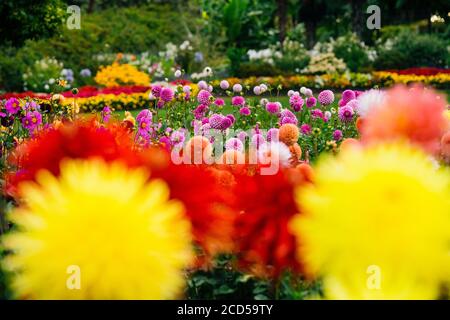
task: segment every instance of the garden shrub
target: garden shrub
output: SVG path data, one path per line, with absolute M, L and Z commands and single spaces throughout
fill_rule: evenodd
M 404 69 L 414 67 L 445 67 L 449 62 L 449 53 L 446 42 L 435 35 L 421 34 L 403 31 L 398 36 L 388 40 L 378 47 L 378 57 L 375 63 L 375 67 L 380 70 L 387 69 Z

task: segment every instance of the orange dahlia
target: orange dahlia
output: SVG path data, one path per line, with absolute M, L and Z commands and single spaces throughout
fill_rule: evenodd
M 446 99 L 431 89 L 427 89 L 419 86 L 408 88 L 404 86 L 396 86 L 386 92 L 386 97 L 381 104 L 375 108 L 370 109 L 361 129 L 362 140 L 366 142 L 373 142 L 391 140 L 406 140 L 420 146 L 427 151 L 433 153 L 437 151 L 439 147 L 439 140 L 447 128 L 447 122 L 444 115 L 444 111 L 446 107 Z

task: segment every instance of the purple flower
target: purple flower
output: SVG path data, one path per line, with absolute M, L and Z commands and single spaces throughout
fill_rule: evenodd
M 169 137 L 165 136 L 164 136 L 160 138 L 159 141 L 167 151 L 171 151 L 170 150 L 172 146 L 172 142 Z
M 221 126 L 221 130 L 225 130 L 232 126 L 232 121 L 227 117 L 223 117 L 222 120 Z
M 354 91 L 352 90 L 345 90 L 342 94 L 342 98 L 341 98 L 344 102 L 345 104 L 351 100 L 356 99 L 356 96 Z
M 42 118 L 41 114 L 37 111 L 28 111 L 24 117 L 23 116 L 22 123 L 23 127 L 29 130 L 30 131 L 34 131 L 42 122 Z
M 150 123 L 152 120 L 152 114 L 150 110 L 146 109 L 145 109 L 140 112 L 139 113 L 136 117 L 136 121 L 139 123 L 143 121 L 145 119 L 149 119 Z
M 10 114 L 16 114 L 20 109 L 20 107 L 19 100 L 15 98 L 11 98 L 6 101 L 5 106 L 6 111 Z
M 233 114 L 229 114 L 225 116 L 230 119 L 232 123 L 233 124 L 234 124 L 236 120 Z
M 244 146 L 241 140 L 237 138 L 231 138 L 225 142 L 225 149 L 228 150 L 233 150 L 242 151 L 244 150 Z
M 244 97 L 240 96 L 234 96 L 231 101 L 233 106 L 243 106 L 245 104 L 245 100 Z
M 281 125 L 288 124 L 293 124 L 297 125 L 298 121 L 297 118 L 285 117 L 283 117 L 280 122 Z
M 287 117 L 292 118 L 296 118 L 295 114 L 294 114 L 289 110 L 287 109 L 283 109 L 283 111 L 282 109 L 279 115 L 282 118 Z
M 251 144 L 258 149 L 264 142 L 265 144 L 265 139 L 263 135 L 258 133 L 256 134 L 254 134 L 251 139 Z
M 175 131 L 171 134 L 171 141 L 175 144 L 179 144 L 184 142 L 185 140 L 186 134 L 184 129 L 179 129 Z
M 165 102 L 170 102 L 174 97 L 174 93 L 172 89 L 168 88 L 163 88 L 160 93 L 160 98 Z
M 202 124 L 210 123 L 209 122 L 209 118 L 206 118 L 206 117 L 202 119 Z
M 138 126 L 138 130 L 136 135 L 136 139 L 138 139 L 140 137 L 141 137 L 145 140 L 151 139 L 150 138 L 151 121 L 150 118 L 146 117 L 147 118 L 141 118 L 141 121 L 139 121 Z
M 91 77 L 91 73 L 92 74 L 90 70 L 91 69 L 84 68 L 86 69 L 82 69 L 80 72 L 81 77 Z
M 153 85 L 151 89 L 151 92 L 154 97 L 158 98 L 160 95 L 162 88 L 160 85 Z
M 156 107 L 160 109 L 164 107 L 165 103 L 165 101 L 161 99 L 159 100 L 158 101 Z
M 304 102 L 303 98 L 297 93 L 295 93 L 291 95 L 289 99 L 289 102 L 292 108 L 297 112 L 301 110 L 303 106 Z
M 32 111 L 39 110 L 40 108 L 40 106 L 34 101 L 30 101 L 25 104 L 24 109 L 26 111 Z
M 267 135 L 267 141 L 270 142 L 275 141 L 273 142 L 278 142 L 279 140 L 279 129 L 277 128 L 272 128 L 268 130 Z
M 102 110 L 101 115 L 102 113 L 102 119 L 104 123 L 108 122 L 109 121 L 111 117 L 111 113 L 112 113 L 110 108 L 108 107 L 110 106 L 105 106 Z
M 242 91 L 243 88 L 242 85 L 237 83 L 238 84 L 233 85 L 233 88 L 232 88 L 234 92 L 238 93 Z
M 306 104 L 308 108 L 310 108 L 315 107 L 317 103 L 317 99 L 314 97 L 309 97 L 308 99 L 307 97 Z
M 211 127 L 211 128 L 216 129 L 221 129 L 222 127 L 222 121 L 224 117 L 220 114 L 212 114 L 209 119 L 209 123 Z
M 211 93 L 208 91 L 203 89 L 201 90 L 200 90 L 197 96 L 197 98 L 198 102 L 204 105 L 208 105 L 212 102 L 210 101 Z
M 353 119 L 354 111 L 352 107 L 348 105 L 345 106 L 341 107 L 340 106 L 338 113 L 339 119 L 343 122 L 348 122 L 352 120 Z
M 241 115 L 245 116 L 249 116 L 251 114 L 251 110 L 247 107 L 242 107 L 239 112 L 240 112 Z
M 266 105 L 266 109 L 269 113 L 274 114 L 279 113 L 281 108 L 280 103 L 278 102 L 268 102 Z
M 322 119 L 324 118 L 324 114 L 323 114 L 322 110 L 318 109 L 313 109 L 311 112 L 311 117 L 314 119 L 320 118 Z
M 336 141 L 340 141 L 342 139 L 343 135 L 342 131 L 340 130 L 335 130 L 333 133 L 333 139 Z
M 312 129 L 310 125 L 308 124 L 305 124 L 301 125 L 300 129 L 301 133 L 305 135 L 309 135 L 311 133 Z
M 324 106 L 332 104 L 334 101 L 334 93 L 330 90 L 324 90 L 319 93 L 318 98 L 319 103 Z

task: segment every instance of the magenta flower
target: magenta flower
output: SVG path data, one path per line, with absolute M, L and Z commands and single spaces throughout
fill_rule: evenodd
M 17 98 L 11 98 L 6 101 L 5 106 L 6 111 L 10 114 L 15 114 L 20 110 L 20 106 L 19 101 Z
M 201 120 L 202 121 L 202 125 L 203 124 L 209 123 L 209 118 L 206 117 Z
M 216 102 L 214 102 L 216 106 L 223 106 L 225 105 L 225 101 L 223 99 L 219 98 L 214 101 Z
M 234 96 L 231 101 L 233 106 L 243 106 L 245 104 L 245 100 L 244 97 L 240 96 Z
M 294 110 L 295 111 L 297 112 L 301 110 L 304 104 L 304 100 L 303 99 L 298 93 L 295 93 L 291 95 L 289 99 L 289 103 Z
M 274 114 L 279 113 L 281 108 L 280 103 L 278 102 L 268 102 L 266 105 L 266 109 L 269 113 Z
M 42 118 L 41 114 L 37 111 L 28 111 L 24 117 L 23 116 L 22 123 L 23 127 L 29 130 L 30 131 L 34 131 L 42 122 Z
M 219 114 L 212 114 L 209 119 L 209 123 L 212 129 L 222 129 L 222 121 L 224 117 L 223 115 Z
M 342 107 L 340 107 L 338 113 L 339 119 L 343 122 L 349 122 L 353 119 L 354 111 L 352 107 L 347 104 L 346 106 Z
M 138 130 L 136 134 L 136 139 L 138 139 L 140 137 L 146 140 L 150 139 L 151 120 L 148 118 L 142 118 L 140 122 L 138 124 Z
M 332 104 L 334 101 L 334 93 L 330 90 L 324 90 L 319 93 L 318 98 L 319 103 L 324 106 Z
M 336 141 L 340 141 L 342 139 L 343 135 L 342 131 L 340 130 L 335 130 L 333 133 L 333 139 Z
M 220 128 L 221 130 L 225 130 L 232 126 L 232 122 L 229 117 L 224 117 L 223 116 L 222 121 Z
M 110 120 L 112 111 L 111 110 L 109 107 L 110 106 L 106 106 L 102 109 L 101 116 L 102 114 L 102 119 L 104 123 L 108 122 Z
M 317 103 L 317 99 L 314 97 L 310 97 L 308 98 L 307 98 L 306 102 L 306 106 L 309 108 L 315 107 Z
M 245 139 L 249 136 L 248 135 L 245 131 L 241 131 L 237 134 L 237 138 L 243 143 L 245 143 Z
M 204 105 L 208 105 L 211 103 L 210 96 L 211 98 L 211 93 L 208 91 L 203 89 L 201 90 L 200 90 L 197 96 L 197 101 L 202 104 Z
M 163 88 L 160 93 L 160 98 L 165 102 L 170 102 L 174 97 L 174 93 L 172 89 L 170 88 Z
M 308 124 L 305 124 L 301 125 L 300 129 L 301 133 L 305 135 L 309 135 L 311 133 L 312 129 L 310 125 Z
M 233 124 L 234 124 L 236 120 L 233 114 L 229 114 L 225 116 L 230 119 L 232 123 Z
M 311 117 L 314 119 L 320 118 L 322 119 L 324 118 L 324 114 L 323 114 L 322 110 L 318 109 L 313 109 L 311 112 Z
M 139 113 L 136 117 L 136 121 L 139 123 L 145 119 L 149 119 L 150 123 L 152 120 L 152 114 L 150 110 L 146 109 L 145 109 L 140 112 Z
M 346 103 L 350 101 L 351 100 L 356 99 L 356 95 L 354 91 L 352 90 L 346 90 L 342 93 L 342 97 L 341 99 Z
M 239 112 L 240 112 L 241 115 L 245 116 L 249 116 L 251 114 L 251 110 L 247 107 L 242 107 Z
M 156 107 L 160 109 L 162 109 L 164 107 L 165 103 L 165 101 L 161 99 L 159 100 L 158 101 Z
M 151 89 L 151 92 L 154 97 L 159 98 L 160 96 L 160 95 L 162 88 L 160 85 L 153 85 Z
M 287 117 L 283 117 L 280 122 L 280 125 L 289 124 L 293 124 L 297 125 L 298 123 L 298 122 L 297 118 L 293 117 L 295 118 Z

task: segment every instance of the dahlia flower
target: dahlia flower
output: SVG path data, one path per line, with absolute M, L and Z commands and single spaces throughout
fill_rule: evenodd
M 344 106 L 339 108 L 338 113 L 339 119 L 343 122 L 349 122 L 353 119 L 354 113 L 354 111 L 352 107 L 348 104 Z
M 448 127 L 448 123 L 444 116 L 443 112 L 446 107 L 446 102 L 445 98 L 437 94 L 434 90 L 417 87 L 408 88 L 403 86 L 397 86 L 386 91 L 386 96 L 381 105 L 375 108 L 370 109 L 365 119 L 361 131 L 362 140 L 366 142 L 374 142 L 401 139 L 405 139 L 415 144 L 420 146 L 425 150 L 432 153 L 437 152 L 439 145 L 439 140 Z
M 3 239 L 4 246 L 13 252 L 4 260 L 4 266 L 12 272 L 12 287 L 17 298 L 40 299 L 171 299 L 179 297 L 182 292 L 185 282 L 183 271 L 192 261 L 193 255 L 191 244 L 190 224 L 183 213 L 183 206 L 178 201 L 169 201 L 169 189 L 165 183 L 159 180 L 147 181 L 147 172 L 141 169 L 130 170 L 120 163 L 108 164 L 100 160 L 69 160 L 62 163 L 59 178 L 45 170 L 36 175 L 38 184 L 27 184 L 22 187 L 25 204 L 13 211 L 11 218 L 18 228 Z
M 366 118 L 370 110 L 379 106 L 383 104 L 384 102 L 385 97 L 385 93 L 382 91 L 374 89 L 365 92 L 358 96 L 357 100 L 359 105 L 358 109 L 355 110 L 361 118 Z
M 334 95 L 334 93 L 330 90 L 324 90 L 320 92 L 318 96 L 318 100 L 321 105 L 325 106 L 329 105 L 333 103 L 335 98 Z
M 450 258 L 449 253 L 450 233 L 450 177 L 448 171 L 438 171 L 425 153 L 405 144 L 378 144 L 370 148 L 344 148 L 336 158 L 331 156 L 321 161 L 316 168 L 315 185 L 298 191 L 297 198 L 303 214 L 292 220 L 291 229 L 302 240 L 298 250 L 298 257 L 304 263 L 306 271 L 311 275 L 322 277 L 325 296 L 332 299 L 433 299 L 438 298 L 441 286 L 450 281 Z
M 5 107 L 6 111 L 10 114 L 16 114 L 20 109 L 20 104 L 18 99 L 16 98 L 9 98 L 5 103 Z

